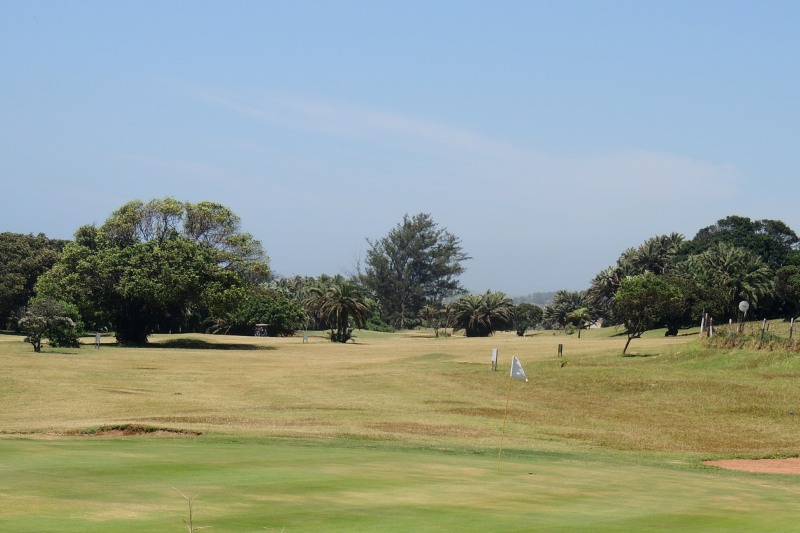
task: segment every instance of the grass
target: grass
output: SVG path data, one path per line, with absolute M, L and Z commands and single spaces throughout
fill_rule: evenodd
M 797 477 L 722 471 L 700 464 L 707 458 L 798 456 L 800 437 L 799 355 L 775 350 L 706 349 L 693 333 L 670 339 L 655 331 L 631 342 L 630 357 L 619 356 L 625 339 L 612 330 L 590 330 L 577 337 L 535 331 L 523 339 L 507 333 L 489 339 L 431 338 L 429 332 L 357 333 L 356 342 L 338 346 L 314 334 L 309 339 L 190 336 L 154 336 L 154 342 L 168 347 L 127 349 L 109 345 L 35 353 L 16 336 L 0 338 L 0 531 L 181 531 L 187 502 L 176 489 L 193 499 L 195 525 L 222 531 L 668 531 L 672 530 L 785 531 L 796 528 L 800 487 Z M 511 354 L 519 356 L 531 382 L 507 381 Z M 509 406 L 502 462 L 497 455 L 508 393 Z M 500 372 L 489 370 L 493 347 L 500 349 Z M 556 357 L 558 344 L 563 344 L 566 367 Z

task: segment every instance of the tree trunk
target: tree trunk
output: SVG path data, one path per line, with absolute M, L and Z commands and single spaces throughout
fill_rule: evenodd
M 628 347 L 631 341 L 634 337 L 630 335 L 629 334 L 625 345 L 625 346 L 623 350 L 623 355 L 625 355 Z

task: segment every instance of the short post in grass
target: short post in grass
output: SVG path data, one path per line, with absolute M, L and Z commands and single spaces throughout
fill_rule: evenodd
M 559 343 L 561 344 L 558 344 L 558 351 L 557 355 L 559 359 L 561 359 L 563 355 L 563 344 Z
M 492 351 L 491 362 L 491 366 L 493 371 L 497 371 L 498 355 L 498 348 L 493 348 Z
M 789 339 L 790 343 L 792 340 L 795 320 L 794 316 L 791 320 L 790 324 L 789 333 Z
M 763 343 L 765 334 L 767 327 L 767 320 L 765 317 L 763 320 L 761 331 L 760 339 L 759 344 L 760 348 Z

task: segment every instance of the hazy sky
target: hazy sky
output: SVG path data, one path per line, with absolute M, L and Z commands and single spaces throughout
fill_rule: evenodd
M 100 223 L 126 201 L 170 196 L 187 201 L 211 200 L 226 204 L 242 217 L 244 228 L 261 240 L 278 275 L 352 272 L 367 248 L 366 238 L 380 238 L 408 214 L 424 212 L 461 239 L 470 259 L 462 281 L 471 291 L 502 290 L 514 295 L 565 288 L 582 289 L 625 249 L 657 234 L 678 231 L 688 236 L 728 215 L 780 219 L 800 232 L 800 2 L 671 1 L 412 1 L 109 2 L 0 0 L 0 230 L 68 238 L 83 224 Z

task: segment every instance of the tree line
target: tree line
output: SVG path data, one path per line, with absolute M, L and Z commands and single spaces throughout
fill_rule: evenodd
M 123 344 L 144 344 L 153 332 L 202 332 L 252 335 L 256 324 L 267 324 L 269 335 L 291 335 L 303 328 L 328 330 L 331 340 L 345 342 L 352 337 L 353 327 L 384 331 L 420 326 L 432 327 L 437 335 L 449 328 L 464 331 L 467 336 L 486 336 L 500 330 L 514 330 L 520 335 L 537 326 L 579 332 L 594 324 L 625 326 L 630 339 L 653 327 L 666 327 L 670 335 L 696 322 L 703 310 L 721 318 L 735 315 L 738 302 L 746 299 L 760 317 L 795 316 L 800 298 L 800 255 L 796 233 L 780 221 L 729 217 L 699 231 L 691 241 L 678 234 L 659 235 L 623 252 L 617 262 L 598 273 L 585 291 L 558 290 L 548 305 L 516 304 L 503 292 L 467 293 L 459 279 L 469 258 L 458 237 L 436 223 L 429 214 L 407 215 L 381 238 L 366 238 L 368 246 L 363 268 L 348 276 L 334 275 L 279 277 L 271 272 L 269 258 L 259 241 L 241 229 L 241 219 L 226 206 L 211 202 L 188 203 L 168 198 L 129 202 L 112 213 L 103 224 L 79 227 L 71 241 L 49 239 L 43 235 L 0 234 L 0 323 L 13 330 L 25 332 L 37 351 L 44 336 L 57 345 L 74 345 L 82 331 L 109 331 Z
M 707 312 L 719 322 L 740 319 L 739 302 L 749 302 L 752 317 L 768 318 L 795 317 L 800 310 L 800 240 L 793 230 L 779 220 L 754 220 L 739 216 L 730 216 L 698 231 L 693 239 L 688 240 L 682 235 L 674 233 L 651 237 L 640 245 L 623 251 L 616 263 L 598 272 L 586 291 L 559 291 L 545 311 L 545 320 L 558 327 L 565 327 L 577 312 L 588 322 L 623 326 L 628 334 L 628 343 L 646 330 L 663 327 L 668 335 L 676 335 L 681 328 L 699 324 L 702 315 Z

